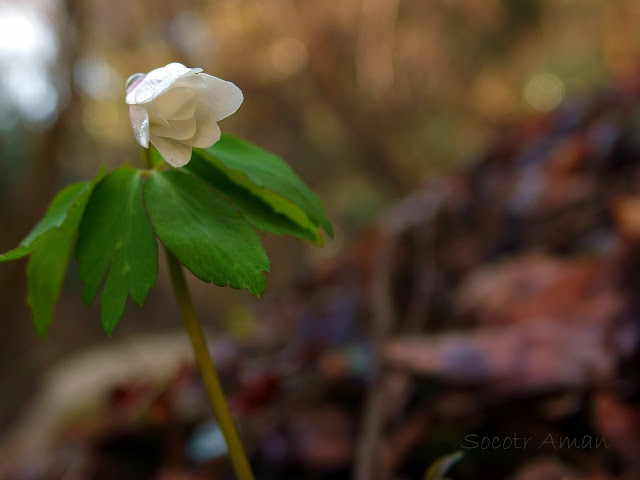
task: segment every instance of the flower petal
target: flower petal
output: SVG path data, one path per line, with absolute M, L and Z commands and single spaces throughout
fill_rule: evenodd
M 149 117 L 145 107 L 137 105 L 130 105 L 129 112 L 130 110 L 130 117 L 135 137 L 139 144 L 145 148 L 148 148 L 149 140 Z
M 146 108 L 148 113 L 151 125 L 163 125 L 168 126 L 170 125 L 168 121 L 165 117 L 161 115 L 157 107 L 154 102 L 151 102 L 141 105 L 141 107 Z
M 163 117 L 168 119 L 184 104 L 194 97 L 194 90 L 183 87 L 174 87 L 154 99 L 153 104 L 155 104 L 158 110 Z
M 221 132 L 213 112 L 208 106 L 202 103 L 197 103 L 195 111 L 195 117 L 197 129 L 193 137 L 185 142 L 195 147 L 202 148 L 208 148 L 217 142 L 221 137 Z
M 193 117 L 195 113 L 196 103 L 195 99 L 192 98 L 185 103 L 175 112 L 169 117 L 169 120 L 184 120 Z
M 217 122 L 232 114 L 239 108 L 243 101 L 242 91 L 232 83 L 204 73 L 199 68 L 191 69 L 179 63 L 171 63 L 164 67 L 153 70 L 147 74 L 135 74 L 127 84 L 126 102 L 131 106 L 130 111 L 132 124 L 136 138 L 141 145 L 148 147 L 149 141 L 155 145 L 167 162 L 175 166 L 181 166 L 189 162 L 192 147 L 208 148 L 220 139 L 221 133 Z
M 193 74 L 195 75 L 190 75 L 182 77 L 175 83 L 175 87 L 183 87 L 193 91 L 205 88 L 205 84 L 202 76 L 198 74 Z
M 151 130 L 152 134 L 163 137 L 179 140 L 186 140 L 190 139 L 195 135 L 197 130 L 196 125 L 196 117 L 192 117 L 184 120 L 175 120 L 169 121 L 169 126 L 157 125 L 151 125 Z
M 207 74 L 200 73 L 195 76 L 201 78 L 204 84 L 204 88 L 199 89 L 196 94 L 199 99 L 211 107 L 214 113 L 216 120 L 219 121 L 229 116 L 237 111 L 243 101 L 243 96 L 242 92 L 235 84 Z
M 203 71 L 199 68 L 190 69 L 179 63 L 171 63 L 163 67 L 153 70 L 146 75 L 126 96 L 126 104 L 143 104 L 153 100 L 166 91 L 178 80 L 182 77 L 198 73 Z
M 191 160 L 192 147 L 179 141 L 151 134 L 150 139 L 151 143 L 157 148 L 161 156 L 171 165 L 177 168 L 184 166 Z

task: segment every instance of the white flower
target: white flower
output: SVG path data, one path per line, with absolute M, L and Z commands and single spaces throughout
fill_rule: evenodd
M 201 72 L 201 68 L 190 69 L 179 63 L 171 63 L 164 67 L 153 70 L 145 75 L 140 73 L 131 76 L 127 82 L 126 103 L 130 105 L 130 115 L 135 137 L 141 146 L 148 148 L 150 142 L 154 145 L 165 160 L 174 167 L 185 166 L 190 160 L 193 147 L 208 148 L 220 139 L 221 132 L 217 122 L 234 113 L 242 104 L 243 94 L 235 84 Z

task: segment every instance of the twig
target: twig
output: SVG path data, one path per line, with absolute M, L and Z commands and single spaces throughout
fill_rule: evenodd
M 375 378 L 370 385 L 368 396 L 362 423 L 362 432 L 357 451 L 355 479 L 360 480 L 377 480 L 386 478 L 387 463 L 382 460 L 380 449 L 380 439 L 385 416 L 386 398 L 386 391 L 382 366 L 382 352 L 386 340 L 391 330 L 393 314 L 392 300 L 390 290 L 390 276 L 391 264 L 395 243 L 391 235 L 385 233 L 382 246 L 374 259 L 375 264 L 371 290 L 373 309 L 373 357 Z

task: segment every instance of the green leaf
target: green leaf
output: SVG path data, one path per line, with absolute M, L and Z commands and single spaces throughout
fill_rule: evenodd
M 307 217 L 304 225 L 299 225 L 286 216 L 277 212 L 264 200 L 230 180 L 226 173 L 205 160 L 198 155 L 194 155 L 188 165 L 183 168 L 194 174 L 221 193 L 240 209 L 242 213 L 252 225 L 262 232 L 270 232 L 278 235 L 288 234 L 301 239 L 306 239 L 320 245 L 323 240 L 316 225 L 310 222 Z
M 154 146 L 150 144 L 148 148 L 149 148 L 149 152 L 143 150 L 141 154 L 143 157 L 142 159 L 144 164 L 146 162 L 146 158 L 150 158 L 152 169 L 160 165 L 167 165 L 167 163 Z M 149 157 L 146 156 L 149 155 Z
M 45 216 L 27 236 L 18 247 L 0 257 L 0 262 L 17 259 L 31 254 L 27 266 L 27 302 L 31 310 L 36 330 L 41 337 L 45 337 L 52 320 L 54 308 L 58 300 L 66 273 L 71 250 L 76 236 L 77 229 L 95 182 L 88 181 L 70 185 L 57 194 L 52 201 Z M 97 179 L 101 178 L 101 173 L 98 173 Z
M 461 450 L 454 453 L 443 457 L 442 457 L 437 460 L 430 466 L 425 475 L 424 480 L 446 480 L 444 476 L 450 468 L 462 458 L 464 454 Z
M 58 229 L 63 225 L 72 206 L 77 205 L 78 199 L 85 198 L 87 194 L 92 188 L 92 182 L 81 182 L 68 186 L 57 194 L 52 201 L 45 215 L 41 220 L 21 242 L 19 246 L 12 250 L 0 256 L 0 262 L 18 259 L 23 257 L 33 252 L 36 247 L 37 240 L 54 229 Z
M 268 271 L 269 261 L 256 233 L 243 217 L 223 198 L 197 178 L 182 171 L 174 170 L 161 173 L 153 172 L 145 185 L 145 203 L 149 217 L 157 235 L 162 242 L 195 276 L 208 283 L 241 289 L 245 288 L 258 297 L 264 291 L 265 281 L 262 271 Z
M 330 223 L 326 217 L 319 199 L 282 159 L 247 142 L 228 135 L 223 135 L 219 141 L 208 149 L 193 149 L 193 158 L 199 156 L 218 169 L 224 172 L 232 182 L 247 190 L 267 203 L 277 212 L 282 214 L 305 229 L 309 229 L 309 223 L 320 226 L 332 237 L 333 231 Z
M 54 307 L 57 302 L 66 273 L 71 252 L 76 236 L 76 232 L 89 197 L 89 190 L 77 200 L 69 211 L 66 220 L 59 229 L 52 229 L 38 240 L 34 249 L 29 258 L 27 269 L 28 288 L 27 301 L 32 313 L 37 332 L 42 337 L 46 336 L 47 331 L 52 321 Z
M 84 286 L 84 297 L 87 304 L 93 300 L 104 278 L 106 278 L 100 300 L 102 326 L 110 336 L 122 315 L 128 295 L 141 306 L 144 302 L 148 291 L 154 284 L 158 268 L 157 244 L 150 224 L 145 214 L 142 195 L 143 187 L 141 172 L 130 168 L 120 168 L 107 175 L 96 187 L 90 199 L 79 227 L 79 235 L 76 254 L 80 264 L 80 276 Z

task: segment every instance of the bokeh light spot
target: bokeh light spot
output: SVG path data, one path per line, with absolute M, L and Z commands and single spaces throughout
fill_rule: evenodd
M 0 106 L 0 115 L 12 117 L 11 122 L 3 122 L 3 129 L 9 128 L 15 123 L 16 117 L 21 117 L 34 127 L 46 128 L 56 117 L 59 106 L 59 95 L 50 71 L 58 53 L 58 41 L 55 31 L 44 15 L 29 5 L 12 5 L 0 3 L 0 84 L 3 100 Z
M 58 102 L 58 96 L 56 88 L 52 82 L 45 67 L 37 63 L 32 65 L 26 64 L 21 64 L 4 73 L 4 86 L 11 94 L 12 102 L 22 116 L 28 121 L 34 123 L 48 123 L 56 116 Z
M 565 88 L 564 84 L 560 78 L 554 75 L 547 73 L 542 73 L 532 77 L 526 82 L 524 90 L 524 98 L 527 103 L 536 110 L 545 111 L 549 111 L 554 109 L 561 103 L 565 95 Z
M 301 42 L 294 38 L 283 38 L 274 43 L 269 50 L 269 57 L 272 65 L 277 75 L 282 78 L 292 75 L 303 69 L 306 65 L 308 60 L 308 54 L 306 46 Z
M 36 12 L 23 7 L 17 8 L 4 4 L 0 4 L 0 58 L 7 57 L 29 59 L 36 56 L 46 62 L 53 61 L 57 55 L 58 45 L 57 38 L 52 28 Z
M 73 73 L 74 83 L 81 91 L 97 101 L 111 101 L 124 96 L 124 90 L 122 78 L 103 58 L 94 56 L 88 56 L 82 58 L 76 62 Z

